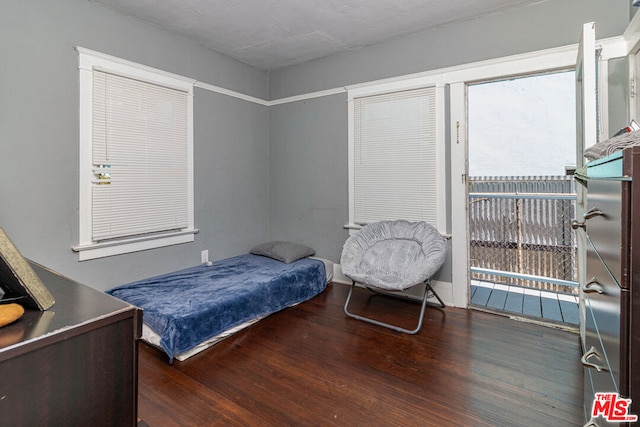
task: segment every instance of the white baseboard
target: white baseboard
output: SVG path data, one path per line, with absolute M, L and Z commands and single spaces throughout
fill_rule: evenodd
M 342 273 L 341 265 L 334 262 L 333 266 L 334 270 L 333 279 L 332 281 L 338 283 L 349 285 L 351 285 L 352 281 L 346 276 Z
M 432 281 L 431 284 L 433 288 L 447 306 L 453 306 L 453 287 L 452 283 L 439 281 Z M 334 273 L 332 282 L 347 285 L 351 285 L 352 281 L 342 273 L 341 264 L 334 264 Z M 402 292 L 404 295 L 418 299 L 422 297 L 423 288 L 419 287 L 415 287 Z

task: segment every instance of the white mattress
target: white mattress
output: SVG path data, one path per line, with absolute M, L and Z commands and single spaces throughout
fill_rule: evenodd
M 261 317 L 243 323 L 235 327 L 221 333 L 185 352 L 175 355 L 176 360 L 183 361 L 196 354 L 208 348 L 230 336 L 243 329 L 259 321 L 265 317 Z M 142 340 L 156 347 L 161 349 L 160 340 L 161 337 L 143 322 L 142 335 Z M 322 258 L 310 257 L 324 262 L 328 284 L 333 278 L 333 262 Z

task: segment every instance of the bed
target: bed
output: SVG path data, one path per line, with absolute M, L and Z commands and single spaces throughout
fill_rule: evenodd
M 266 256 L 251 253 L 197 266 L 120 286 L 107 291 L 111 295 L 143 309 L 143 340 L 161 349 L 168 355 L 170 364 L 175 359 L 182 361 L 236 332 L 252 324 L 268 315 L 312 298 L 322 292 L 331 278 L 333 269 L 332 262 L 318 258 L 306 257 L 287 263 Z

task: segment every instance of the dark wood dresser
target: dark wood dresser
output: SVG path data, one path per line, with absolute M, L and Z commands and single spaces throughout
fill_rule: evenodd
M 599 426 L 610 425 L 603 414 L 592 418 L 592 406 L 596 393 L 618 393 L 620 397 L 633 400 L 627 414 L 640 416 L 640 147 L 633 147 L 588 165 L 587 179 L 583 183 L 587 187 L 586 210 L 581 221 L 574 221 L 574 228 L 580 228 L 586 243 L 586 280 L 581 285 L 585 311 L 584 316 L 583 352 L 582 363 L 585 367 L 584 388 L 586 426 Z
M 27 310 L 20 320 L 0 329 L 0 424 L 16 426 L 134 426 L 137 422 L 137 340 L 141 334 L 142 311 L 99 291 L 75 282 L 37 264 L 30 264 L 56 300 L 55 305 L 46 311 Z

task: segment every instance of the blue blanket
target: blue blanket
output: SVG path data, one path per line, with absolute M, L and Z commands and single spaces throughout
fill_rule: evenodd
M 307 258 L 288 264 L 262 256 L 248 254 L 218 261 L 209 266 L 202 265 L 117 287 L 106 292 L 111 295 L 143 309 L 143 321 L 161 337 L 160 343 L 172 363 L 174 355 L 190 350 L 200 343 L 242 323 L 270 314 L 311 298 L 324 290 L 326 286 L 325 264 L 321 261 Z

